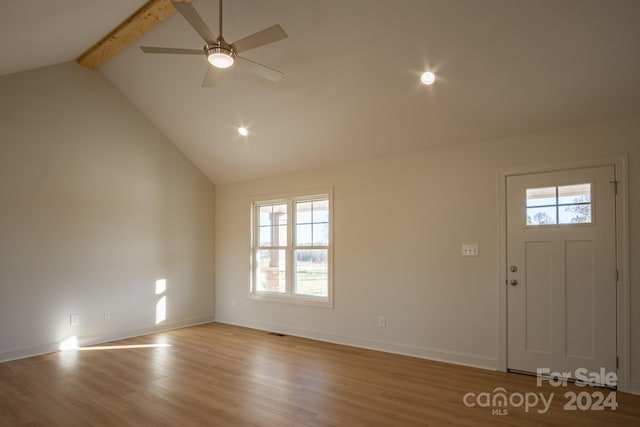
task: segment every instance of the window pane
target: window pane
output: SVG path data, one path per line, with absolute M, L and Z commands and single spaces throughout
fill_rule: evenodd
M 296 203 L 296 220 L 297 224 L 312 223 L 312 217 L 311 213 L 312 207 L 312 202 L 302 202 L 300 203 Z
M 328 223 L 322 223 L 318 224 L 313 224 L 313 246 L 325 246 L 329 244 L 329 228 Z
M 329 208 L 328 200 L 323 200 L 319 201 L 313 201 L 313 223 L 324 222 L 329 222 L 329 215 L 328 206 Z
M 259 222 L 258 226 L 264 226 L 271 225 L 271 220 L 272 206 L 261 206 L 260 209 Z
M 577 205 L 560 206 L 559 210 L 560 216 L 560 224 L 569 224 L 590 223 L 592 222 L 591 215 L 591 204 L 579 204 Z
M 295 293 L 299 295 L 323 297 L 328 297 L 328 251 L 325 249 L 315 250 L 295 250 Z
M 305 224 L 303 225 L 296 225 L 296 246 L 308 246 L 312 245 L 312 224 Z
M 259 230 L 259 246 L 271 246 L 272 236 L 272 227 L 268 226 L 266 227 L 260 227 Z
M 558 187 L 558 204 L 564 204 L 591 203 L 591 184 L 587 183 L 588 184 L 580 184 L 576 185 L 562 186 Z
M 270 292 L 285 293 L 286 289 L 286 251 L 283 249 L 270 249 L 266 250 L 256 250 L 256 291 L 261 292 Z
M 259 227 L 259 241 L 258 245 L 262 247 L 275 246 L 287 246 L 287 226 L 269 226 L 265 227 Z
M 286 225 L 284 226 L 278 226 L 274 227 L 273 240 L 272 246 L 287 246 L 287 229 Z
M 527 225 L 540 225 L 557 224 L 556 211 L 555 205 L 550 207 L 539 207 L 527 208 Z
M 527 207 L 544 206 L 554 205 L 557 203 L 556 198 L 556 187 L 547 187 L 545 188 L 526 189 L 526 193 Z
M 273 208 L 272 221 L 274 225 L 286 225 L 287 223 L 287 207 L 286 203 L 281 205 L 274 205 Z

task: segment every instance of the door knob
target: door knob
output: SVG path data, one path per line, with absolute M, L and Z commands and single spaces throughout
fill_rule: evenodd
M 518 283 L 518 281 L 514 279 L 513 279 L 509 281 L 509 284 L 512 286 L 516 286 Z

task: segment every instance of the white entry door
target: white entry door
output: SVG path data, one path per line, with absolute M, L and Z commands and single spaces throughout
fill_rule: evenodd
M 590 372 L 598 372 L 602 367 L 608 372 L 616 372 L 616 288 L 617 284 L 615 220 L 615 174 L 614 165 L 507 177 L 507 289 L 508 369 L 536 373 L 537 368 L 549 368 L 553 372 L 573 372 L 579 368 L 586 368 Z

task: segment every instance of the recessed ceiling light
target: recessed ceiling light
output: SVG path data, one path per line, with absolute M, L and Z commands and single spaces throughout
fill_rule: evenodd
M 423 73 L 422 74 L 420 80 L 425 85 L 429 85 L 433 84 L 435 80 L 435 76 L 434 73 L 428 71 Z
M 243 136 L 247 136 L 248 134 L 248 129 L 244 127 L 239 127 L 238 129 L 238 133 Z

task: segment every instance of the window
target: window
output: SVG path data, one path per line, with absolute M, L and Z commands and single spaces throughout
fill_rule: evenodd
M 590 183 L 583 184 L 526 189 L 526 222 L 527 226 L 558 225 L 579 224 L 592 223 L 592 199 L 591 195 L 592 191 Z
M 255 298 L 325 306 L 331 306 L 332 291 L 331 270 L 331 201 L 330 192 L 318 194 L 292 197 L 263 201 L 254 201 L 252 205 L 252 265 L 250 295 Z

